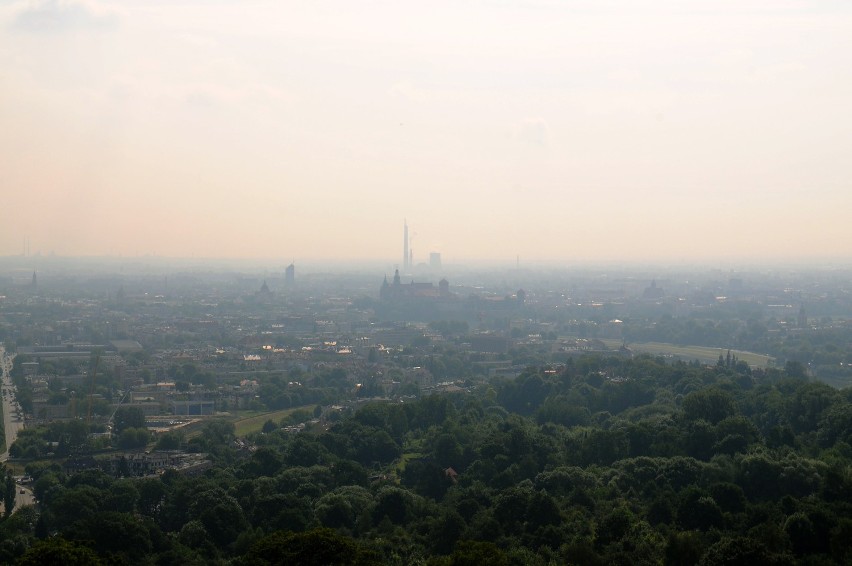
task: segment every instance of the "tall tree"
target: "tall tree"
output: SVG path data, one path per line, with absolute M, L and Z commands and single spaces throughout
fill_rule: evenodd
M 15 506 L 16 494 L 16 486 L 11 470 L 6 470 L 3 493 L 4 511 L 6 517 L 10 516 Z
M 145 415 L 140 407 L 122 406 L 116 410 L 114 418 L 114 433 L 120 435 L 125 429 L 134 428 L 145 428 Z

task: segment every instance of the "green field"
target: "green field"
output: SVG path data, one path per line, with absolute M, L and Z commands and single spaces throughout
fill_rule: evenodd
M 234 420 L 236 436 L 244 436 L 248 434 L 260 431 L 267 420 L 271 420 L 279 425 L 280 420 L 294 412 L 300 410 L 306 410 L 312 413 L 313 409 L 316 405 L 308 405 L 272 412 L 251 412 L 251 414 L 241 414 Z
M 703 363 L 715 363 L 718 359 L 720 354 L 725 357 L 728 350 L 724 348 L 717 348 L 697 346 L 686 346 L 667 343 L 646 342 L 644 343 L 629 343 L 628 347 L 635 352 L 655 355 L 672 356 L 687 361 L 697 360 Z M 745 351 L 731 350 L 731 354 L 736 356 L 739 360 L 747 362 L 752 368 L 765 368 L 774 365 L 775 358 L 769 356 Z M 619 348 L 622 344 L 621 340 L 602 340 L 609 348 Z
M 277 424 L 285 417 L 298 410 L 305 410 L 312 411 L 316 405 L 306 405 L 282 410 L 269 412 L 253 411 L 242 411 L 234 412 L 228 415 L 214 417 L 215 420 L 226 420 L 234 423 L 235 427 L 235 435 L 239 437 L 244 436 L 251 433 L 260 431 L 267 420 L 271 420 Z M 212 419 L 201 419 L 183 428 L 184 434 L 187 439 L 193 438 L 201 434 L 205 422 L 209 422 Z

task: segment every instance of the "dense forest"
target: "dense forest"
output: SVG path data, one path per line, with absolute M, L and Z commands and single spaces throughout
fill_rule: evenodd
M 838 564 L 852 561 L 852 392 L 810 381 L 795 361 L 783 369 L 753 370 L 746 364 L 724 360 L 712 367 L 641 356 L 630 359 L 587 356 L 553 366 L 529 367 L 520 377 L 475 385 L 456 393 L 429 396 L 409 402 L 368 403 L 336 420 L 295 434 L 273 422 L 237 444 L 232 423 L 213 420 L 190 443 L 181 439 L 182 447 L 210 453 L 215 467 L 194 478 L 169 471 L 159 477 L 116 477 L 95 469 L 67 475 L 55 461 L 28 465 L 39 506 L 20 509 L 0 522 L 0 562 L 40 565 L 60 560 L 66 564 L 524 564 Z

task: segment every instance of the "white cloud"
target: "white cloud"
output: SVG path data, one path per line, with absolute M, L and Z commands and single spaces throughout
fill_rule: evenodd
M 76 30 L 102 30 L 114 27 L 118 21 L 116 14 L 90 1 L 78 0 L 38 0 L 29 2 L 16 15 L 12 23 L 12 27 L 21 31 L 55 33 Z
M 548 127 L 545 121 L 541 119 L 528 119 L 521 122 L 515 129 L 515 136 L 519 139 L 531 145 L 538 146 L 546 146 L 548 142 Z
M 147 104 L 154 103 L 185 102 L 194 105 L 231 104 L 236 105 L 245 103 L 264 105 L 281 103 L 292 104 L 299 100 L 294 94 L 285 90 L 265 83 L 255 82 L 235 85 L 210 81 L 185 81 L 173 84 L 147 80 L 141 80 L 135 76 L 127 74 L 118 74 L 113 76 L 110 84 L 106 91 L 110 97 L 116 100 L 136 99 Z

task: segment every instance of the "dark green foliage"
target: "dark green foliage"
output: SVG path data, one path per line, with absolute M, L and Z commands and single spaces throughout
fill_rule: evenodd
M 725 537 L 710 547 L 699 563 L 700 566 L 744 566 L 763 565 L 782 566 L 791 565 L 795 562 L 787 555 L 773 552 L 763 544 L 750 538 L 740 537 Z
M 716 388 L 710 388 L 688 394 L 683 400 L 682 406 L 685 416 L 689 420 L 704 420 L 712 424 L 715 424 L 728 417 L 733 416 L 736 412 L 736 408 L 733 396 L 726 391 Z
M 449 553 L 460 538 L 464 537 L 466 529 L 466 523 L 462 516 L 454 510 L 450 509 L 442 512 L 433 525 L 429 537 L 433 542 L 430 550 L 434 553 L 443 555 Z
M 831 555 L 838 564 L 848 564 L 852 559 L 852 519 L 844 518 L 839 521 L 831 530 L 830 534 L 831 538 Z
M 715 484 L 710 487 L 710 494 L 713 499 L 720 507 L 724 512 L 735 513 L 739 513 L 745 510 L 746 504 L 746 499 L 743 491 L 737 484 L 727 483 L 719 483 Z
M 704 551 L 704 545 L 699 533 L 692 531 L 674 532 L 670 533 L 667 542 L 665 552 L 665 564 L 668 566 L 693 566 L 698 563 Z
M 627 510 L 623 508 L 619 508 L 612 511 L 602 518 L 597 526 L 595 544 L 599 549 L 613 542 L 620 541 L 627 533 L 634 519 L 631 513 Z
M 793 564 L 848 563 L 852 554 L 852 457 L 848 427 L 852 395 L 800 379 L 787 379 L 781 370 L 754 370 L 746 383 L 733 357 L 712 368 L 640 356 L 633 359 L 582 357 L 559 369 L 530 367 L 515 381 L 493 380 L 464 394 L 435 395 L 402 403 L 371 403 L 312 430 L 293 435 L 270 425 L 245 439 L 250 450 L 234 450 L 234 425 L 223 419 L 210 420 L 186 445 L 211 454 L 216 466 L 197 478 L 170 471 L 157 478 L 116 478 L 102 471 L 88 471 L 66 476 L 58 463 L 30 465 L 41 514 L 22 509 L 0 524 L 0 558 L 11 563 L 39 538 L 57 534 L 113 563 L 204 564 L 208 563 L 477 564 Z M 45 427 L 20 446 L 41 450 L 35 443 L 72 434 L 66 427 Z M 347 373 L 324 371 L 319 380 L 349 383 Z M 410 362 L 427 367 L 426 358 Z
M 361 411 L 356 415 L 356 420 L 345 421 L 335 425 L 327 433 L 322 435 L 320 439 L 324 447 L 333 454 L 341 458 L 354 460 L 363 465 L 368 466 L 378 463 L 388 463 L 400 455 L 400 447 L 387 430 L 378 426 L 362 424 L 362 420 L 379 423 L 378 418 L 363 415 Z M 312 465 L 321 462 L 321 454 L 313 452 L 307 457 L 300 456 L 294 451 L 293 459 L 288 459 L 288 463 L 299 465 Z M 311 449 L 321 449 L 322 445 Z M 381 423 L 383 427 L 388 425 Z
M 343 528 L 354 530 L 361 513 L 372 505 L 372 495 L 363 488 L 351 486 L 338 489 L 319 498 L 314 507 L 317 520 L 325 527 L 334 528 Z
M 3 493 L 4 515 L 5 517 L 9 517 L 12 513 L 14 509 L 17 489 L 14 479 L 10 470 L 7 470 L 5 476 L 0 475 L 2 479 Z M 0 472 L 2 472 L 2 468 L 0 468 Z
M 591 417 L 588 407 L 576 405 L 574 401 L 564 396 L 559 395 L 554 397 L 548 397 L 536 413 L 538 423 L 551 422 L 568 427 L 575 426 L 580 426 L 589 424 Z
M 75 522 L 63 530 L 63 535 L 71 540 L 75 540 L 92 548 L 103 556 L 121 556 L 131 563 L 140 561 L 151 552 L 153 547 L 150 530 L 152 526 L 140 521 L 130 514 L 107 511 L 94 514 L 90 517 Z
M 253 453 L 250 460 L 245 467 L 246 472 L 254 477 L 267 476 L 274 476 L 283 464 L 283 458 L 276 451 L 266 447 L 262 447 Z
M 178 450 L 181 446 L 182 440 L 182 436 L 175 432 L 168 432 L 161 435 L 157 438 L 156 449 L 159 450 Z
M 130 428 L 137 429 L 145 429 L 145 417 L 141 408 L 132 406 L 121 406 L 116 411 L 113 420 L 113 432 L 117 435 L 121 435 L 123 431 Z
M 284 530 L 301 531 L 306 529 L 314 519 L 314 506 L 309 498 L 292 494 L 278 494 L 262 496 L 256 499 L 252 508 L 251 521 L 253 526 L 273 530 Z
M 103 563 L 96 553 L 90 549 L 80 544 L 71 542 L 61 537 L 53 537 L 34 543 L 15 564 L 22 566 L 96 566 Z
M 367 566 L 378 565 L 382 563 L 375 552 L 365 548 L 352 539 L 341 535 L 330 529 L 317 529 L 301 533 L 277 532 L 265 537 L 252 545 L 244 560 L 244 565 L 255 566 L 285 564 L 295 566 L 325 566 L 331 564 L 342 566 Z
M 529 415 L 543 403 L 551 391 L 550 385 L 532 368 L 517 378 L 511 385 L 507 385 L 502 391 L 499 398 L 502 404 L 507 410 L 525 415 Z
M 373 512 L 373 517 L 374 523 L 378 523 L 387 518 L 392 524 L 403 525 L 410 520 L 414 502 L 411 494 L 404 490 L 392 487 L 384 487 L 376 496 L 376 503 Z
M 332 469 L 335 485 L 342 486 L 366 486 L 368 482 L 368 474 L 366 469 L 355 461 L 349 460 L 339 460 L 333 464 Z
M 145 428 L 134 428 L 125 428 L 120 434 L 118 442 L 119 447 L 123 449 L 133 449 L 145 447 L 149 440 L 149 431 Z
M 449 478 L 445 469 L 433 461 L 416 460 L 408 463 L 402 476 L 402 484 L 412 489 L 419 494 L 433 499 L 440 500 L 452 484 L 452 480 Z
M 686 530 L 694 530 L 707 531 L 713 528 L 721 528 L 723 524 L 723 519 L 722 512 L 718 505 L 712 497 L 706 496 L 699 496 L 696 492 L 695 496 L 690 496 L 684 497 L 678 509 L 677 516 L 679 525 Z
M 510 562 L 505 553 L 492 543 L 479 541 L 461 541 L 456 547 L 449 559 L 449 566 L 509 566 Z
M 244 516 L 244 512 L 237 501 L 220 488 L 214 488 L 196 494 L 190 506 L 189 516 L 200 521 L 209 535 L 219 545 L 227 545 L 235 541 L 248 524 Z
M 671 523 L 675 515 L 675 510 L 672 503 L 673 494 L 667 493 L 654 500 L 649 506 L 646 517 L 650 524 L 654 526 Z

